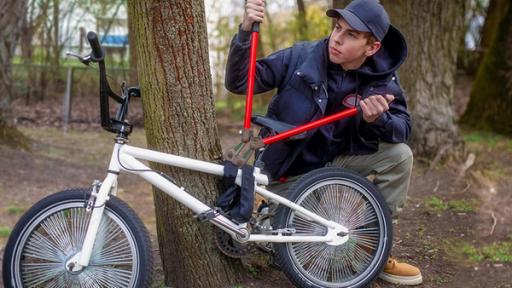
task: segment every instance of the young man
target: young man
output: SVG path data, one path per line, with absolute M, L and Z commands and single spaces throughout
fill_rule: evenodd
M 395 72 L 404 61 L 407 53 L 405 39 L 399 31 L 391 25 L 387 13 L 377 0 L 354 0 L 344 9 L 329 9 L 326 15 L 336 19 L 336 24 L 330 36 L 319 41 L 300 43 L 257 61 L 255 85 L 255 94 L 277 88 L 279 93 L 272 99 L 266 116 L 293 125 L 300 125 L 357 105 L 362 108 L 362 115 L 336 122 L 308 133 L 306 140 L 274 143 L 268 147 L 262 157 L 267 171 L 275 181 L 268 188 L 273 191 L 284 191 L 302 174 L 327 165 L 340 166 L 367 175 L 373 174 L 375 184 L 384 196 L 393 216 L 404 206 L 412 168 L 412 152 L 404 142 L 408 139 L 411 128 L 405 97 L 396 77 Z M 251 29 L 253 23 L 264 21 L 264 0 L 247 0 L 243 22 L 240 26 L 239 32 L 232 40 L 226 71 L 226 88 L 232 92 L 244 95 L 246 89 Z M 422 282 L 422 275 L 417 267 L 390 258 L 380 277 L 387 281 L 404 285 L 415 285 Z

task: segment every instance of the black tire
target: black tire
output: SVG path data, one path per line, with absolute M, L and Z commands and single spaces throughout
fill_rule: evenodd
M 90 213 L 86 212 L 84 206 L 89 197 L 90 189 L 72 189 L 56 193 L 41 200 L 29 209 L 17 223 L 8 240 L 3 261 L 3 279 L 5 287 L 149 287 L 152 281 L 153 263 L 149 233 L 140 219 L 128 205 L 112 195 L 106 205 L 96 239 L 89 265 L 78 273 L 67 272 L 65 262 L 80 250 L 85 234 Z
M 329 167 L 319 169 L 309 172 L 292 185 L 288 191 L 288 199 L 303 207 L 307 208 L 329 220 L 342 224 L 349 228 L 349 234 L 348 241 L 340 245 L 330 245 L 326 243 L 274 243 L 277 262 L 282 270 L 292 283 L 298 287 L 364 287 L 372 282 L 379 274 L 388 258 L 392 241 L 392 227 L 389 209 L 383 197 L 377 190 L 375 186 L 366 179 L 354 173 L 340 168 Z M 277 209 L 273 225 L 274 229 L 285 228 L 296 228 L 294 235 L 325 235 L 327 230 L 325 226 L 313 222 L 295 214 L 290 208 L 280 205 Z

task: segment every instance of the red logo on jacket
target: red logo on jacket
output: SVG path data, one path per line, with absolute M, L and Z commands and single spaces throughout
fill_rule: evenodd
M 345 97 L 342 102 L 345 107 L 351 108 L 356 107 L 356 105 L 362 98 L 360 95 L 353 93 L 346 96 Z

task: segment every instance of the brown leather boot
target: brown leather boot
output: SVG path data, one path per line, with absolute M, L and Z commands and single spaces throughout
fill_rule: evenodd
M 416 267 L 406 263 L 400 263 L 395 258 L 389 257 L 388 261 L 385 265 L 383 271 L 378 277 L 383 280 L 394 284 L 407 285 L 417 285 L 422 283 L 422 276 L 420 270 Z

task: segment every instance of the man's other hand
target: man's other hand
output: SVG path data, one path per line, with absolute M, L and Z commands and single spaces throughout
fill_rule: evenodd
M 394 100 L 394 96 L 389 94 L 384 95 L 386 96 L 378 95 L 373 95 L 363 100 L 361 100 L 360 105 L 362 109 L 363 114 L 363 118 L 366 122 L 371 123 L 377 119 L 384 113 L 389 110 L 389 104 Z

